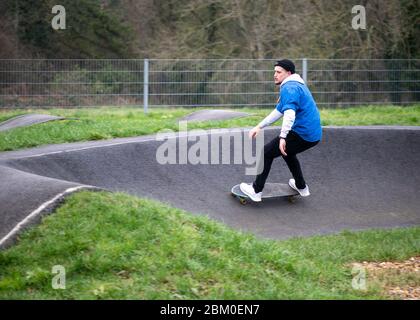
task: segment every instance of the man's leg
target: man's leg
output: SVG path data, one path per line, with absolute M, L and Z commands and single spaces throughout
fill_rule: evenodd
M 262 172 L 256 176 L 256 178 L 253 184 L 254 189 L 257 194 L 262 191 L 270 171 L 273 160 L 281 155 L 279 148 L 279 138 L 278 136 L 264 146 L 264 163 L 263 161 L 264 166 Z M 262 164 L 261 160 L 259 159 L 258 167 Z
M 298 135 L 294 131 L 290 131 L 286 139 L 286 150 L 287 156 L 283 156 L 284 159 L 288 167 L 291 172 L 294 179 L 295 179 L 296 187 L 300 189 L 304 189 L 306 187 L 306 183 L 304 179 L 300 164 L 296 156 L 296 154 L 300 153 L 316 145 L 319 142 L 309 142 L 304 140 Z
M 303 174 L 301 169 L 300 164 L 296 156 L 297 155 L 288 155 L 287 157 L 283 157 L 292 175 L 295 180 L 296 186 L 299 189 L 303 189 L 306 187 L 306 183 L 303 177 Z

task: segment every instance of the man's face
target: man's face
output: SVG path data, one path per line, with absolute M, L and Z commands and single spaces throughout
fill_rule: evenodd
M 274 81 L 276 85 L 280 85 L 287 77 L 291 75 L 291 72 L 286 70 L 279 66 L 276 66 L 274 70 Z

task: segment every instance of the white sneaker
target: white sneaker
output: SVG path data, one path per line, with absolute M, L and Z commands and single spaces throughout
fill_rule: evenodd
M 302 197 L 306 197 L 310 195 L 309 189 L 310 188 L 306 185 L 304 189 L 299 189 L 297 188 L 295 183 L 295 179 L 290 179 L 289 182 L 289 186 L 295 190 L 299 192 L 299 193 Z
M 241 183 L 240 186 L 240 190 L 249 197 L 252 201 L 257 202 L 261 202 L 262 192 L 256 193 L 252 185 L 252 184 Z

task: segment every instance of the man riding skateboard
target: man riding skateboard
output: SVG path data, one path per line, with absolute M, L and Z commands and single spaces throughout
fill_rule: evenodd
M 280 86 L 279 98 L 276 107 L 268 116 L 249 132 L 249 136 L 251 139 L 257 136 L 261 129 L 273 123 L 283 117 L 283 121 L 280 134 L 264 146 L 264 166 L 262 172 L 256 176 L 255 180 L 252 184 L 240 183 L 240 190 L 249 197 L 253 201 L 260 202 L 265 183 L 270 171 L 273 160 L 278 157 L 282 156 L 292 174 L 293 178 L 289 180 L 289 186 L 299 192 L 301 196 L 305 197 L 310 195 L 309 188 L 304 179 L 300 165 L 296 155 L 318 144 L 322 137 L 322 131 L 319 111 L 310 91 L 301 77 L 295 73 L 295 64 L 287 58 L 276 62 L 274 70 L 274 80 L 275 84 Z

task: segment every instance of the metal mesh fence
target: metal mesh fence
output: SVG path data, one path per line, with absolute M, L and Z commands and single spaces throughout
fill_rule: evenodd
M 144 60 L 138 59 L 124 60 L 18 60 L 5 59 L 0 61 L 0 108 L 30 108 L 113 106 L 153 106 L 211 107 L 274 106 L 279 89 L 273 84 L 273 65 L 275 60 Z M 420 103 L 420 59 L 404 60 L 344 60 L 294 59 L 297 73 L 303 75 L 318 105 L 322 107 L 341 107 L 372 104 L 391 104 L 400 105 Z
M 310 60 L 308 70 L 308 83 L 316 100 L 321 105 L 344 106 L 374 104 L 391 104 L 398 105 L 419 103 L 420 97 L 420 90 L 419 86 L 420 80 L 420 60 Z

